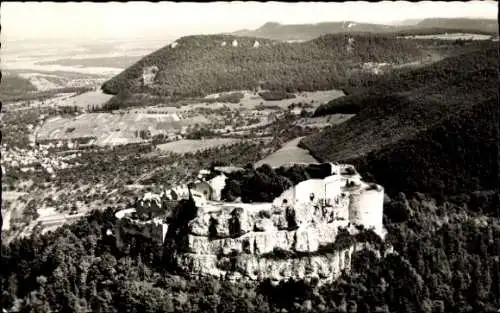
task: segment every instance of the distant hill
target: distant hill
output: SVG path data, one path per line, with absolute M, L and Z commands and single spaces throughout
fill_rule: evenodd
M 183 37 L 175 42 L 148 55 L 102 85 L 103 91 L 117 96 L 116 106 L 123 102 L 133 94 L 153 96 L 196 97 L 218 92 L 247 89 L 265 89 L 291 92 L 336 89 L 357 83 L 364 74 L 359 71 L 363 64 L 369 62 L 403 65 L 412 62 L 421 62 L 432 53 L 448 55 L 468 47 L 452 42 L 441 45 L 432 40 L 418 40 L 397 38 L 392 35 L 357 34 L 329 34 L 306 42 L 296 43 L 287 43 L 251 37 L 241 37 L 229 35 L 204 35 Z M 151 68 L 157 69 L 149 85 L 144 83 L 144 72 Z M 257 41 L 259 46 L 253 47 Z M 233 41 L 238 43 L 233 47 Z
M 406 20 L 396 24 L 392 25 L 361 23 L 352 21 L 332 22 L 327 22 L 315 24 L 297 24 L 285 25 L 274 22 L 269 22 L 254 30 L 240 30 L 233 33 L 232 35 L 257 37 L 282 41 L 299 40 L 304 41 L 313 39 L 326 34 L 347 33 L 372 33 L 385 34 L 389 33 L 405 35 L 430 34 L 436 34 L 448 31 L 458 32 L 494 34 L 498 34 L 498 24 L 496 20 L 488 19 L 475 19 L 457 18 L 453 19 L 441 18 L 431 18 L 433 19 L 415 20 Z
M 4 96 L 14 94 L 25 92 L 36 91 L 36 87 L 30 82 L 30 80 L 14 74 L 5 74 L 0 76 L 1 77 L 0 90 L 0 95 Z
M 241 30 L 234 33 L 232 35 L 258 37 L 276 40 L 304 40 L 310 40 L 326 34 L 365 32 L 382 33 L 390 32 L 395 30 L 396 26 L 361 23 L 347 21 L 342 22 L 329 22 L 314 24 L 300 24 L 284 25 L 273 22 L 269 22 L 255 30 Z
M 498 22 L 496 19 L 483 19 L 461 18 L 429 18 L 423 20 L 419 22 L 414 26 L 417 28 L 436 28 L 459 29 L 476 30 L 478 31 L 492 33 L 498 33 L 499 29 Z
M 450 194 L 482 189 L 495 189 L 498 179 L 498 46 L 491 44 L 490 48 L 449 58 L 425 68 L 417 69 L 393 77 L 394 81 L 386 80 L 360 93 L 350 95 L 352 103 L 357 105 L 359 114 L 345 123 L 328 129 L 318 134 L 305 138 L 300 144 L 322 161 L 343 161 L 355 164 L 364 175 L 384 185 L 388 191 L 421 192 Z M 385 92 L 372 93 L 375 88 Z M 402 89 L 397 91 L 397 85 Z

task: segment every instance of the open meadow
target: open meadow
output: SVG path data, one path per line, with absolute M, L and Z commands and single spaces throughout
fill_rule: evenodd
M 226 146 L 231 145 L 238 143 L 242 141 L 241 139 L 229 138 L 210 138 L 212 139 L 188 140 L 189 139 L 183 140 L 175 141 L 164 144 L 158 145 L 158 147 L 161 151 L 181 154 L 186 153 L 190 153 L 197 152 L 205 150 L 222 146 Z
M 257 168 L 265 164 L 267 164 L 274 168 L 275 168 L 290 164 L 299 164 L 303 163 L 308 164 L 315 164 L 319 162 L 312 156 L 308 150 L 298 147 L 299 142 L 304 137 L 299 137 L 285 143 L 280 149 L 269 155 L 263 159 L 255 163 L 253 167 Z

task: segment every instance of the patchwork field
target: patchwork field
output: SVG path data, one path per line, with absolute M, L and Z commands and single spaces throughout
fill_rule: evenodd
M 183 119 L 179 120 L 176 116 L 168 114 L 126 113 L 119 114 L 105 113 L 86 113 L 73 117 L 58 117 L 47 120 L 37 133 L 37 140 L 60 140 L 92 137 L 96 138 L 95 144 L 104 146 L 139 142 L 143 141 L 137 134 L 142 130 L 149 130 L 152 134 L 160 132 L 168 132 L 182 129 L 182 127 L 197 124 L 206 124 L 210 122 L 206 119 L 199 116 L 193 119 Z
M 333 90 L 295 93 L 295 98 L 271 101 L 262 99 L 258 93 L 250 91 L 241 91 L 244 95 L 239 104 L 232 104 L 228 105 L 237 108 L 242 106 L 246 108 L 254 108 L 260 105 L 271 106 L 276 106 L 285 109 L 292 104 L 303 103 L 311 104 L 313 107 L 325 102 L 327 102 L 344 95 L 344 93 L 340 90 L 331 89 Z M 206 97 L 207 98 L 216 98 L 220 94 L 213 94 Z M 225 106 L 229 104 L 224 103 Z M 200 105 L 205 105 L 203 104 L 197 104 Z
M 299 103 L 310 104 L 312 109 L 315 107 L 339 97 L 344 96 L 344 91 L 332 89 L 333 90 L 295 93 L 295 98 L 271 101 L 269 100 L 265 100 L 256 92 L 245 90 L 238 91 L 238 90 L 222 93 L 211 94 L 206 96 L 207 102 L 204 102 L 201 98 L 199 102 L 190 103 L 179 108 L 173 107 L 168 103 L 151 107 L 147 109 L 159 111 L 179 112 L 202 108 L 206 108 L 217 109 L 226 107 L 232 109 L 255 109 L 262 105 L 265 106 L 272 106 L 287 109 L 289 105 Z M 243 93 L 243 98 L 237 103 L 235 103 L 212 101 L 220 96 L 239 92 Z M 146 109 L 134 109 L 134 111 Z
M 422 35 L 406 36 L 404 36 L 404 38 L 415 39 L 428 39 L 449 40 L 490 40 L 494 37 L 490 35 L 479 34 L 465 33 L 449 33 L 451 34 L 445 33 L 447 34 Z
M 230 145 L 238 143 L 242 141 L 241 139 L 231 138 L 210 138 L 212 139 L 190 140 L 183 140 L 175 141 L 164 144 L 156 146 L 162 151 L 182 154 L 183 153 L 191 153 L 201 151 L 208 149 L 226 145 Z

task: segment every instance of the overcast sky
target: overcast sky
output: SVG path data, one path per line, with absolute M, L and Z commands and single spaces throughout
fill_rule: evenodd
M 101 38 L 120 38 L 138 36 L 152 33 L 157 36 L 180 36 L 190 34 L 229 32 L 245 28 L 254 29 L 269 21 L 285 24 L 294 24 L 349 20 L 358 22 L 387 23 L 407 19 L 419 19 L 431 17 L 450 17 L 497 18 L 498 3 L 494 1 L 442 2 L 426 1 L 417 3 L 400 1 L 396 2 L 388 1 L 373 3 L 355 1 L 342 3 L 321 3 L 305 2 L 301 3 L 269 2 L 265 3 L 251 2 L 174 3 L 170 2 L 155 3 L 141 2 L 115 3 L 98 3 L 86 2 L 82 3 L 20 2 L 1 2 L 1 13 L 2 40 L 12 40 L 34 38 L 80 38 L 84 39 Z

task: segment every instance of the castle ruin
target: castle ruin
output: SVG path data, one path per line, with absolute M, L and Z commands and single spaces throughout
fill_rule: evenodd
M 182 270 L 198 277 L 207 275 L 233 279 L 261 280 L 267 278 L 277 281 L 288 278 L 305 279 L 316 277 L 322 281 L 335 280 L 342 271 L 350 269 L 351 255 L 360 246 L 352 243 L 348 244 L 342 243 L 340 234 L 355 234 L 362 229 L 371 230 L 381 238 L 385 237 L 382 223 L 384 191 L 382 186 L 363 182 L 360 176 L 351 165 L 331 164 L 331 175 L 323 179 L 313 179 L 302 182 L 284 192 L 271 203 L 235 203 L 221 202 L 217 196 L 220 192 L 207 192 L 213 184 L 205 184 L 202 190 L 197 190 L 196 184 L 191 192 L 196 205 L 195 217 L 186 222 L 187 231 L 177 243 L 176 264 Z M 163 234 L 165 242 L 171 240 L 167 234 L 168 225 L 163 225 Z M 222 180 L 218 178 L 211 182 L 217 181 L 220 189 Z M 212 195 L 207 199 L 206 194 Z

